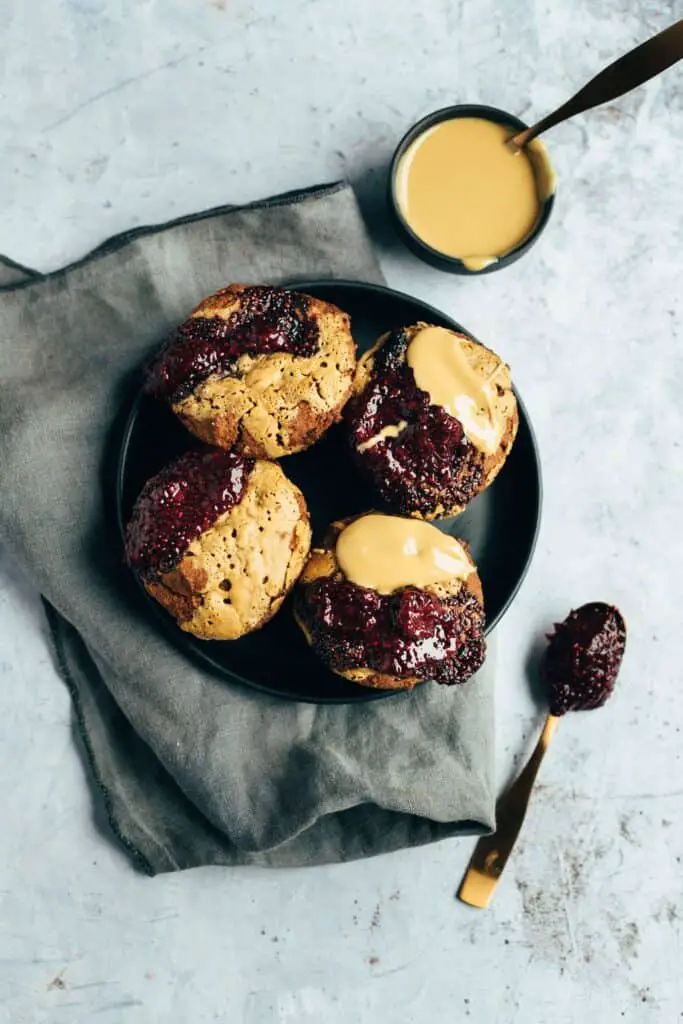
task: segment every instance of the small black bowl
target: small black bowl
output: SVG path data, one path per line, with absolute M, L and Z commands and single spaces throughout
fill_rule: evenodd
M 446 255 L 428 245 L 417 236 L 402 215 L 395 193 L 395 184 L 399 162 L 411 143 L 428 129 L 443 121 L 463 117 L 468 117 L 484 119 L 521 131 L 529 126 L 515 116 L 497 108 L 477 104 L 471 105 L 456 105 L 440 109 L 426 116 L 411 127 L 401 140 L 394 154 L 390 167 L 388 192 L 391 211 L 400 237 L 415 254 L 424 261 L 442 270 L 461 275 L 478 276 L 499 270 L 518 260 L 536 241 L 546 226 L 554 205 L 555 192 L 551 193 L 542 204 L 539 217 L 532 231 L 519 245 L 481 270 L 471 270 L 458 258 Z

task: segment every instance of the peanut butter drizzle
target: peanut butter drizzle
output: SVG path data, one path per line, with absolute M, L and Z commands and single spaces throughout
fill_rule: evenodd
M 429 395 L 432 403 L 440 406 L 461 422 L 466 435 L 474 445 L 488 455 L 496 451 L 506 429 L 505 403 L 501 402 L 495 384 L 495 377 L 505 364 L 499 361 L 493 370 L 485 373 L 469 357 L 463 345 L 470 340 L 442 327 L 428 326 L 418 332 L 408 346 L 406 359 L 413 372 L 417 386 Z
M 391 424 L 384 427 L 375 435 L 358 446 L 358 451 L 363 452 L 374 447 L 386 437 L 397 437 L 407 425 L 407 421 L 402 420 L 397 424 Z
M 389 594 L 405 586 L 426 587 L 458 578 L 463 580 L 475 570 L 460 543 L 428 523 L 419 520 L 376 514 L 368 514 L 356 520 L 343 530 L 336 541 L 336 557 L 341 570 L 350 582 L 376 591 L 381 594 Z

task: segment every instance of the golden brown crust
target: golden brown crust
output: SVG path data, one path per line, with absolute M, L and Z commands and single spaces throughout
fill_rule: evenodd
M 319 350 L 311 357 L 280 353 L 243 356 L 236 362 L 236 376 L 211 376 L 196 386 L 191 394 L 173 403 L 172 407 L 187 429 L 207 443 L 226 449 L 233 447 L 248 456 L 274 459 L 303 450 L 317 441 L 333 422 L 338 420 L 352 389 L 356 358 L 349 317 L 335 306 L 309 295 L 307 315 L 317 322 L 319 333 Z M 191 317 L 218 317 L 226 319 L 239 309 L 242 294 L 248 286 L 236 283 L 203 300 L 193 311 Z
M 232 449 L 237 438 L 239 425 L 237 420 L 229 411 L 215 412 L 211 418 L 202 419 L 198 416 L 186 415 L 180 407 L 183 403 L 177 403 L 173 407 L 180 420 L 186 428 L 198 438 L 207 444 L 227 450 Z M 254 457 L 263 457 L 261 454 L 243 452 Z
M 275 463 L 259 461 L 254 465 L 242 500 L 192 543 L 182 560 L 172 571 L 145 583 L 146 590 L 175 617 L 180 628 L 202 639 L 231 640 L 258 629 L 274 615 L 299 576 L 309 551 L 311 535 L 308 513 L 303 495 Z
M 334 577 L 338 579 L 344 578 L 336 557 L 336 539 L 343 529 L 360 517 L 355 516 L 332 522 L 321 545 L 312 548 L 299 578 L 299 586 L 306 586 L 318 579 Z M 376 672 L 370 668 L 360 668 L 333 670 L 337 674 L 362 686 L 378 689 L 409 690 L 424 681 L 415 677 L 401 678 Z M 469 574 L 464 580 L 455 578 L 447 583 L 440 583 L 424 588 L 441 598 L 454 597 L 464 586 L 483 606 L 484 600 L 482 584 L 470 552 L 469 545 L 465 541 L 458 539 L 475 571 Z M 296 611 L 294 616 L 308 643 L 312 647 L 312 635 Z
M 354 375 L 353 388 L 353 394 L 358 395 L 364 390 L 370 381 L 374 367 L 375 356 L 386 342 L 390 336 L 391 332 L 387 331 L 379 337 L 367 351 L 359 358 Z
M 146 591 L 165 608 L 179 623 L 191 620 L 195 607 L 199 600 L 198 596 L 194 597 L 191 593 L 185 593 L 181 591 L 188 588 L 182 576 L 170 573 L 165 575 L 164 581 L 143 581 Z
M 405 678 L 399 679 L 396 677 L 380 673 L 376 673 L 366 669 L 357 669 L 355 670 L 347 670 L 339 674 L 360 685 L 374 689 L 406 690 L 410 690 L 423 681 L 416 678 Z
M 490 485 L 502 468 L 511 450 L 517 435 L 519 424 L 519 414 L 518 407 L 515 400 L 514 408 L 508 419 L 507 426 L 498 450 L 493 456 L 487 457 L 484 463 L 485 481 L 484 489 Z
M 501 470 L 514 443 L 519 428 L 519 415 L 517 403 L 513 392 L 509 368 L 494 351 L 468 336 L 460 335 L 466 337 L 478 359 L 489 369 L 500 363 L 502 367 L 496 379 L 498 395 L 506 410 L 506 428 L 497 450 L 491 455 L 483 456 L 483 484 L 472 497 L 474 498 L 489 486 Z M 367 387 L 372 375 L 376 354 L 390 337 L 390 332 L 385 332 L 359 360 L 354 375 L 353 394 L 358 395 Z M 466 508 L 467 504 L 449 505 L 439 504 L 427 514 L 416 510 L 409 513 L 413 517 L 429 521 L 458 515 Z M 429 325 L 421 322 L 406 329 L 410 338 Z

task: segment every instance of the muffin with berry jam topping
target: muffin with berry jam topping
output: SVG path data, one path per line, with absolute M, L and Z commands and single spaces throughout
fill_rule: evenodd
M 345 409 L 350 439 L 356 461 L 373 483 L 386 503 L 402 513 L 432 519 L 456 514 L 491 483 L 503 465 L 516 436 L 519 419 L 509 368 L 495 353 L 466 335 L 441 327 L 420 323 L 384 334 L 357 366 L 353 397 Z
M 428 523 L 411 518 L 371 513 L 332 524 L 322 546 L 313 548 L 295 593 L 295 616 L 310 645 L 332 671 L 364 686 L 387 689 L 407 689 L 428 679 L 444 684 L 464 683 L 480 668 L 485 657 L 483 594 L 477 570 L 465 546 Z
M 180 628 L 206 640 L 233 640 L 260 627 L 276 613 L 301 571 L 309 551 L 311 538 L 308 514 L 303 495 L 275 463 L 250 459 L 237 453 L 208 449 L 183 455 L 147 482 L 134 505 L 126 533 L 125 558 L 141 579 L 147 592 L 175 617 Z
M 349 317 L 333 305 L 306 295 L 274 287 L 233 284 L 201 302 L 168 340 L 146 370 L 145 391 L 169 403 L 184 425 L 201 440 L 227 450 L 233 448 L 250 457 L 276 458 L 303 450 L 313 444 L 339 416 L 351 392 L 356 359 Z

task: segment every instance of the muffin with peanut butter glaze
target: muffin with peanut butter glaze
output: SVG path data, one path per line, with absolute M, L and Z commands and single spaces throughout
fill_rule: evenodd
M 311 537 L 308 514 L 303 495 L 276 463 L 245 458 L 238 453 L 207 449 L 183 455 L 148 481 L 135 503 L 126 533 L 125 558 L 141 579 L 147 592 L 173 615 L 181 629 L 207 640 L 233 640 L 264 625 L 277 611 L 301 571 L 309 551 Z
M 295 592 L 295 616 L 311 647 L 333 672 L 362 685 L 381 689 L 408 689 L 428 679 L 447 685 L 466 682 L 485 661 L 484 612 L 481 582 L 466 546 L 428 523 L 412 518 L 373 513 L 333 523 L 320 547 L 313 548 Z
M 233 448 L 250 457 L 273 459 L 300 451 L 312 445 L 339 416 L 351 392 L 356 359 L 349 317 L 334 305 L 313 297 L 280 288 L 233 284 L 201 302 L 168 340 L 146 371 L 145 391 L 167 402 L 185 426 L 202 441 L 228 450 Z
M 491 483 L 504 464 L 516 436 L 519 419 L 509 368 L 495 353 L 468 336 L 445 328 L 420 323 L 387 333 L 360 359 L 355 376 L 353 398 L 349 401 L 345 414 L 354 458 L 387 504 L 401 513 L 429 519 L 455 515 Z

